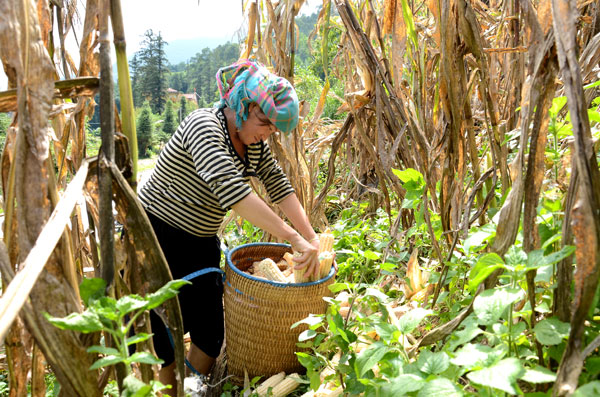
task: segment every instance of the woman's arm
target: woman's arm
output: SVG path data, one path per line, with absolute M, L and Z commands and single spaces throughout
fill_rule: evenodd
M 290 220 L 295 227 L 301 232 L 299 233 L 287 224 L 268 207 L 265 202 L 254 193 L 250 193 L 232 206 L 234 211 L 254 225 L 282 239 L 289 241 L 294 250 L 303 254 L 294 261 L 298 262 L 297 268 L 300 269 L 308 266 L 307 275 L 313 274 L 317 276 L 319 271 L 318 250 L 318 240 L 313 241 L 312 244 L 303 238 L 300 233 L 312 240 L 316 235 L 310 224 L 295 195 L 291 200 L 289 196 L 279 204 L 282 210 Z

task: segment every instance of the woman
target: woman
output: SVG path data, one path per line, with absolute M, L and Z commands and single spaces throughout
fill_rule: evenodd
M 309 274 L 318 274 L 318 238 L 288 180 L 274 159 L 265 140 L 277 130 L 288 133 L 296 127 L 298 120 L 298 100 L 294 89 L 288 81 L 269 72 L 263 65 L 247 60 L 243 60 L 217 71 L 217 81 L 221 102 L 216 108 L 195 110 L 185 119 L 161 152 L 153 173 L 138 195 L 149 217 L 171 270 L 173 278 L 177 279 L 203 268 L 220 266 L 220 243 L 216 234 L 227 212 L 231 209 L 254 225 L 291 244 L 295 251 L 302 253 L 296 260 L 298 269 L 306 267 Z M 200 373 L 207 374 L 219 353 L 224 338 L 221 275 L 210 273 L 193 280 L 193 285 L 184 286 L 179 295 L 185 331 L 190 333 L 192 344 L 187 358 Z M 159 381 L 175 386 L 173 352 L 164 328 L 157 315 L 151 314 L 155 350 L 164 363 L 159 373 Z M 270 209 L 252 190 L 248 183 L 250 176 L 256 176 L 263 183 L 273 203 L 277 204 L 294 227 L 290 226 Z

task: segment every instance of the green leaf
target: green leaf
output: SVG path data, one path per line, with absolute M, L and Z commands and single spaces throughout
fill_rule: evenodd
M 481 247 L 485 241 L 489 239 L 493 235 L 493 231 L 484 230 L 480 230 L 476 232 L 469 235 L 463 244 L 463 248 L 466 254 L 472 253 L 474 248 Z
M 78 331 L 84 333 L 88 333 L 100 331 L 104 328 L 98 316 L 94 313 L 88 310 L 87 310 L 82 313 L 72 313 L 65 317 L 61 318 L 53 317 L 46 313 L 45 315 L 48 321 L 60 329 Z
M 586 384 L 580 387 L 574 392 L 573 397 L 583 397 L 600 396 L 600 381 L 593 381 L 591 382 Z
M 141 333 L 134 335 L 131 337 L 126 339 L 126 345 L 128 346 L 145 341 L 149 339 L 154 335 L 152 334 L 144 333 Z
M 526 368 L 525 373 L 520 379 L 527 382 L 536 384 L 541 383 L 546 383 L 555 382 L 556 378 L 556 374 L 548 369 L 540 366 L 536 366 L 535 368 Z
M 534 330 L 536 338 L 539 342 L 545 345 L 557 345 L 561 343 L 563 339 L 569 335 L 570 329 L 570 324 L 562 322 L 555 317 L 548 318 L 541 321 L 535 325 Z
M 420 172 L 412 168 L 408 168 L 404 170 L 392 169 L 393 174 L 397 176 L 403 183 L 403 187 L 408 190 L 418 190 L 422 188 L 425 184 L 423 176 Z
M 480 366 L 488 360 L 488 358 L 493 351 L 491 347 L 479 344 L 467 344 L 462 348 L 458 350 L 455 355 L 450 361 L 453 365 L 465 367 L 466 369 L 470 369 L 480 364 Z
M 122 316 L 136 310 L 142 309 L 148 304 L 147 300 L 137 295 L 133 294 L 124 296 L 117 301 L 116 307 L 120 315 Z
M 114 355 L 109 355 L 100 359 L 93 363 L 89 370 L 93 370 L 101 368 L 107 366 L 117 364 L 115 363 L 125 362 L 126 359 L 120 356 Z
M 519 394 L 519 390 L 516 382 L 525 372 L 525 371 L 520 361 L 516 358 L 507 358 L 490 367 L 468 373 L 467 377 L 473 382 L 480 385 L 495 388 L 511 394 Z
M 86 307 L 89 306 L 90 300 L 95 300 L 105 295 L 106 285 L 106 281 L 100 278 L 92 278 L 88 279 L 84 279 L 80 284 L 80 295 L 83 302 L 85 303 Z
M 448 379 L 439 377 L 441 378 L 436 378 L 426 383 L 419 391 L 416 397 L 459 397 L 463 396 L 462 391 L 452 382 Z
M 351 291 L 354 286 L 354 284 L 346 283 L 333 283 L 328 287 L 332 293 L 336 293 L 345 290 Z M 337 253 L 340 253 L 340 250 L 337 250 Z
M 379 259 L 381 257 L 381 253 L 379 253 L 369 250 L 367 250 L 363 252 L 363 256 L 368 259 L 371 260 L 375 261 Z
M 425 317 L 431 315 L 434 311 L 420 308 L 416 308 L 403 315 L 398 321 L 397 325 L 399 330 L 403 334 L 407 334 L 413 331 L 421 322 Z
M 422 388 L 426 383 L 424 379 L 416 375 L 412 374 L 404 374 L 390 379 L 388 383 L 387 383 L 382 386 L 380 396 L 401 396 L 407 393 L 413 392 L 418 390 Z
M 301 342 L 314 338 L 317 334 L 317 332 L 311 329 L 307 329 L 300 334 L 298 338 L 298 341 Z
M 433 352 L 425 350 L 420 353 L 417 360 L 417 366 L 419 370 L 425 373 L 434 375 L 438 375 L 445 371 L 450 366 L 450 361 L 448 355 L 444 352 Z
M 556 252 L 544 257 L 544 261 L 543 265 L 551 265 L 556 263 L 568 257 L 574 253 L 575 251 L 575 246 L 572 246 L 568 245 L 563 247 L 560 251 Z
M 182 286 L 187 284 L 191 284 L 191 282 L 184 280 L 172 280 L 155 292 L 147 295 L 146 298 L 148 302 L 147 309 L 150 310 L 155 308 L 159 306 L 167 300 L 173 298 L 179 291 Z
M 476 297 L 474 303 L 473 307 L 480 324 L 486 325 L 490 325 L 499 320 L 510 304 L 522 298 L 523 296 L 523 291 L 519 289 L 503 288 L 497 288 L 499 289 L 486 290 Z
M 153 388 L 149 385 L 136 378 L 133 373 L 126 377 L 123 381 L 124 390 L 121 397 L 145 397 L 149 396 Z
M 385 354 L 389 351 L 389 347 L 380 342 L 375 342 L 365 349 L 360 352 L 357 357 L 355 362 L 356 370 L 359 377 L 361 377 L 381 360 Z
M 136 352 L 129 357 L 128 362 L 132 363 L 135 362 L 149 364 L 161 364 L 165 361 L 157 358 L 151 354 L 147 352 Z
M 471 271 L 469 275 L 469 280 L 468 287 L 471 292 L 474 292 L 477 287 L 496 269 L 504 267 L 504 262 L 500 256 L 495 253 L 489 253 L 479 258 L 479 259 Z
M 86 351 L 89 353 L 99 353 L 105 355 L 119 355 L 120 353 L 117 349 L 98 345 L 96 345 L 89 347 Z
M 479 335 L 483 333 L 483 331 L 478 325 L 475 321 L 468 319 L 469 322 L 465 321 L 465 325 L 464 329 L 455 332 L 451 335 L 451 339 L 449 343 L 449 348 L 452 352 L 457 347 L 471 341 L 472 340 Z

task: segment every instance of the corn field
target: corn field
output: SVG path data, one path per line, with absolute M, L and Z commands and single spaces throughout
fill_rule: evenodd
M 394 170 L 416 169 L 424 178 L 421 212 L 431 244 L 427 255 L 439 282 L 432 286 L 426 307 L 435 308 L 456 251 L 473 227 L 491 223 L 490 209 L 495 209 L 497 228 L 489 250 L 504 258 L 522 228 L 522 249 L 527 253 L 541 248 L 536 217 L 542 191 L 550 186 L 564 193 L 561 246 L 575 245 L 575 254 L 555 266 L 552 314 L 571 325 L 567 346 L 559 364 L 553 395 L 570 395 L 577 387 L 584 360 L 582 336 L 600 277 L 600 175 L 597 158 L 600 145 L 594 120 L 589 120 L 588 109 L 597 106 L 600 51 L 600 3 L 592 0 L 323 0 L 312 43 L 328 66 L 322 92 L 311 118 L 305 102 L 301 107 L 301 123 L 290 136 L 271 137 L 270 146 L 293 185 L 314 227 L 327 228 L 330 196 L 340 197 L 340 207 L 363 199 L 373 212 L 382 208 L 392 226 L 388 231 L 396 246 L 415 244 L 406 234 L 420 214 L 401 205 L 408 192 Z M 47 322 L 44 312 L 59 318 L 83 310 L 78 286 L 84 277 L 104 277 L 113 296 L 152 293 L 171 279 L 168 267 L 135 195 L 137 180 L 137 145 L 123 25 L 128 17 L 121 14 L 120 0 L 86 0 L 82 16 L 76 0 L 5 0 L 0 3 L 0 56 L 11 90 L 0 93 L 0 111 L 13 114 L 1 160 L 4 219 L 0 263 L 3 286 L 0 304 L 0 338 L 6 349 L 11 396 L 25 396 L 30 383 L 32 396 L 45 395 L 45 362 L 50 366 L 65 396 L 99 396 L 110 378 L 119 376 L 119 370 L 88 370 L 95 358 L 85 350 L 98 342 L 100 335 L 62 331 Z M 248 31 L 239 58 L 253 57 L 294 83 L 295 20 L 305 0 L 242 1 Z M 544 156 L 554 115 L 568 115 L 573 134 L 557 143 L 563 150 L 556 168 Z M 97 157 L 86 156 L 85 120 L 93 114 L 95 93 L 99 93 L 103 147 Z M 344 83 L 343 121 L 335 122 L 321 118 L 332 78 Z M 174 334 L 178 373 L 183 373 L 183 337 L 178 303 L 174 299 L 161 310 Z M 462 308 L 458 316 L 421 336 L 416 348 L 433 344 L 449 336 L 473 310 L 473 303 Z M 110 50 L 115 45 L 121 113 L 115 111 Z M 537 303 L 534 269 L 527 272 L 527 299 L 534 314 Z M 64 45 L 69 35 L 76 35 L 79 43 L 78 65 Z M 502 272 L 496 269 L 475 291 L 475 295 L 495 286 Z M 155 377 L 156 366 L 140 365 L 140 378 L 146 382 Z M 329 32 L 339 32 L 335 56 L 328 57 Z M 147 316 L 136 321 L 136 332 L 150 332 Z M 567 97 L 558 109 L 550 110 L 558 97 Z M 150 340 L 138 348 L 153 351 Z M 434 232 L 434 222 L 440 223 L 441 233 Z M 538 319 L 533 314 L 529 320 L 532 328 Z M 538 342 L 536 354 L 545 362 Z M 117 235 L 114 221 L 124 227 Z

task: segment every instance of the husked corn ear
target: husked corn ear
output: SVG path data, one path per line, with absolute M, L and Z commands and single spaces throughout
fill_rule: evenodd
M 334 257 L 333 252 L 329 251 L 327 251 L 319 254 L 320 268 L 320 277 L 321 279 L 327 276 L 329 273 L 331 269 L 333 262 Z
M 324 232 L 320 234 L 319 235 L 319 253 L 333 251 L 333 246 L 334 240 L 333 235 L 328 227 L 325 232 Z
M 292 253 L 288 252 L 286 252 L 283 256 L 283 258 L 291 268 L 293 266 L 296 264 L 293 262 L 293 258 L 294 256 Z
M 267 379 L 255 390 L 259 395 L 260 396 L 266 396 L 268 392 L 269 387 L 273 388 L 274 387 L 282 381 L 284 380 L 285 376 L 285 372 L 281 372 L 273 375 Z
M 294 373 L 287 376 L 284 380 L 279 383 L 272 389 L 272 393 L 273 397 L 285 397 L 293 391 L 299 386 L 298 378 L 299 378 L 298 374 Z
M 300 269 L 293 269 L 295 283 L 302 283 L 310 281 L 309 277 L 305 276 L 306 268 L 305 266 L 304 268 Z M 302 255 L 302 254 L 298 252 L 294 252 L 293 257 L 298 257 Z M 297 265 L 299 263 L 293 262 L 293 266 Z
M 270 258 L 266 258 L 258 264 L 258 270 L 265 275 L 265 277 L 269 280 L 286 283 L 286 279 L 282 272 L 279 269 L 276 263 Z

